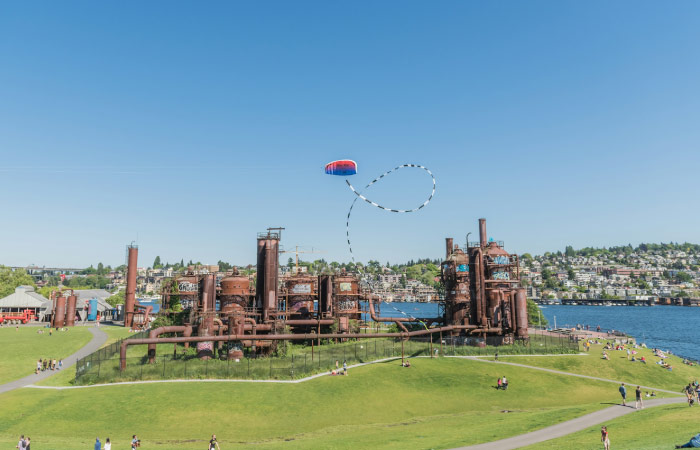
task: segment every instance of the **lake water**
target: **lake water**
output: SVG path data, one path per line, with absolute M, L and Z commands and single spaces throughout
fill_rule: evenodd
M 657 347 L 693 359 L 700 360 L 700 335 L 694 326 L 700 325 L 700 308 L 675 306 L 655 306 L 649 307 L 617 306 L 611 307 L 589 306 L 542 305 L 542 311 L 552 327 L 556 316 L 556 326 L 572 328 L 578 324 L 590 325 L 592 330 L 598 326 L 606 330 L 614 329 L 622 331 L 637 338 L 638 342 L 645 342 L 648 347 Z M 434 303 L 425 303 L 396 302 L 381 304 L 380 317 L 400 316 L 399 310 L 414 317 L 435 317 L 438 313 L 438 306 Z
M 650 307 L 618 306 L 605 307 L 597 306 L 542 305 L 542 312 L 549 322 L 549 326 L 553 326 L 555 315 L 557 327 L 574 327 L 578 324 L 590 325 L 592 330 L 599 326 L 603 329 L 613 329 L 622 331 L 636 338 L 638 342 L 645 342 L 648 347 L 653 347 L 669 350 L 676 354 L 690 358 L 700 360 L 700 336 L 695 328 L 700 322 L 700 308 L 676 306 L 654 306 Z

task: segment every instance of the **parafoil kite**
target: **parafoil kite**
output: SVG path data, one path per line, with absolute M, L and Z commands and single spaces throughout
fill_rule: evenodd
M 373 206 L 389 212 L 398 213 L 409 213 L 418 211 L 427 205 L 432 199 L 436 190 L 436 181 L 434 176 L 430 170 L 422 165 L 412 164 L 402 164 L 380 175 L 365 186 L 363 190 L 365 190 L 386 176 L 400 169 L 407 168 L 416 168 L 424 170 L 431 177 L 433 185 L 432 190 L 428 198 L 419 206 L 412 209 L 404 210 L 389 208 L 372 201 L 357 191 L 353 185 L 346 178 L 346 182 L 348 186 L 356 196 L 351 205 L 348 212 L 346 222 L 346 234 L 348 247 L 354 264 L 355 260 L 350 239 L 349 227 L 352 210 L 358 197 Z M 339 160 L 328 163 L 325 167 L 325 173 L 330 175 L 347 176 L 355 175 L 357 172 L 357 163 L 351 160 Z

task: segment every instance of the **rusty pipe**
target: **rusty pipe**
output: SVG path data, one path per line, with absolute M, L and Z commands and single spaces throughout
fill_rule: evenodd
M 375 312 L 374 305 L 374 296 L 370 294 L 368 302 L 369 304 L 370 317 L 376 322 L 417 322 L 421 321 L 426 322 L 442 322 L 445 320 L 442 318 L 419 318 L 397 317 L 378 317 Z
M 160 335 L 166 333 L 175 333 L 182 332 L 184 337 L 190 337 L 192 333 L 192 326 L 164 326 L 154 329 L 150 330 L 149 335 L 150 339 L 156 338 Z M 149 344 L 148 349 L 149 363 L 155 363 L 156 348 L 156 344 Z M 189 348 L 189 343 L 186 343 L 186 348 Z
M 485 218 L 481 218 L 478 220 L 479 224 L 479 228 L 480 246 L 481 248 L 485 248 L 487 244 L 486 220 Z
M 289 320 L 285 321 L 285 324 L 290 325 L 333 325 L 336 321 L 333 319 L 300 319 L 296 320 Z

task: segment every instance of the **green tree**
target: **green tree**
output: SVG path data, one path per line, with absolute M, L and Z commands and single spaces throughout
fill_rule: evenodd
M 35 286 L 33 278 L 23 269 L 18 269 L 13 271 L 10 267 L 0 266 L 0 298 L 3 298 L 14 293 L 16 287 L 23 285 Z
M 98 264 L 96 273 L 99 275 L 104 275 L 105 272 L 103 263 L 101 262 L 98 263 Z
M 683 283 L 692 281 L 692 276 L 689 274 L 685 272 L 678 272 L 675 277 L 677 281 Z
M 575 280 L 575 275 L 576 275 L 573 269 L 572 268 L 568 268 L 567 272 L 569 281 L 570 280 Z
M 533 326 L 537 326 L 541 323 L 542 326 L 547 326 L 548 322 L 544 315 L 541 311 L 538 305 L 531 299 L 527 299 L 527 303 L 528 323 Z
M 152 268 L 154 269 L 158 269 L 162 267 L 161 259 L 160 256 L 156 256 L 155 260 L 154 260 Z
M 104 300 L 112 306 L 115 307 L 120 304 L 124 304 L 125 300 L 125 291 L 118 291 L 118 292 Z
M 565 247 L 565 255 L 568 257 L 573 257 L 577 254 L 576 253 L 572 246 L 571 247 L 570 245 Z

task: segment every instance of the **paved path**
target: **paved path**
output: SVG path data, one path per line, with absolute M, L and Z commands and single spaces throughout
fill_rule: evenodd
M 93 336 L 90 342 L 75 353 L 63 359 L 63 368 L 60 370 L 66 370 L 74 365 L 77 360 L 90 354 L 102 347 L 109 336 L 98 328 L 88 328 Z M 0 394 L 9 391 L 27 386 L 42 380 L 56 374 L 56 371 L 45 371 L 38 374 L 27 375 L 29 376 L 0 385 Z
M 489 363 L 501 365 L 509 365 L 548 372 L 560 375 L 572 376 L 594 380 L 619 384 L 623 382 L 629 386 L 638 385 L 635 383 L 622 380 L 615 380 L 567 372 L 557 370 L 522 364 L 503 361 L 484 360 L 479 357 L 469 356 L 446 356 L 451 357 L 469 359 L 486 363 Z M 661 389 L 654 387 L 640 385 L 640 387 L 645 389 L 673 394 L 680 396 L 679 392 Z
M 617 405 L 598 411 L 555 425 L 528 433 L 492 442 L 472 446 L 462 447 L 452 450 L 508 450 L 515 449 L 557 438 L 609 421 L 616 418 L 636 411 L 634 407 Z M 671 398 L 644 400 L 645 408 L 650 407 L 671 404 L 688 402 L 685 397 L 675 397 Z

